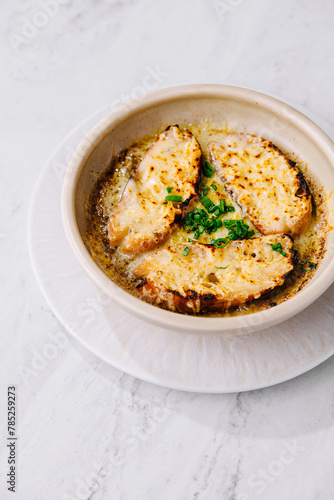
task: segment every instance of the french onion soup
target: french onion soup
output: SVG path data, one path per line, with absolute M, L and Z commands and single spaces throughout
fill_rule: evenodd
M 231 316 L 249 314 L 275 306 L 296 294 L 313 275 L 325 251 L 329 229 L 327 199 L 316 179 L 309 174 L 307 165 L 289 151 L 283 152 L 265 138 L 219 128 L 207 121 L 198 126 L 190 124 L 187 128 L 171 125 L 161 132 L 142 138 L 114 157 L 107 171 L 98 179 L 86 205 L 87 230 L 85 243 L 95 261 L 108 277 L 130 293 L 153 305 L 176 312 L 209 316 Z

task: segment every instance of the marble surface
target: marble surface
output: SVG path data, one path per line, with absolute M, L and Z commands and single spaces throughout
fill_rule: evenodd
M 138 0 L 18 0 L 1 4 L 1 169 L 1 197 L 0 245 L 1 265 L 1 354 L 0 375 L 1 451 L 0 498 L 26 500 L 115 500 L 191 500 L 280 500 L 284 499 L 325 500 L 334 498 L 334 418 L 334 362 L 332 358 L 306 374 L 283 384 L 254 392 L 222 395 L 201 395 L 160 388 L 125 375 L 100 361 L 67 336 L 49 309 L 39 289 L 30 266 L 27 244 L 27 214 L 32 191 L 44 163 L 63 138 L 86 117 L 107 104 L 112 107 L 153 89 L 177 84 L 202 82 L 235 84 L 274 94 L 303 105 L 334 126 L 334 95 L 332 88 L 334 73 L 334 32 L 332 28 L 333 1 L 267 0 L 168 1 Z M 17 385 L 18 399 L 18 471 L 16 493 L 8 492 L 5 477 L 8 469 L 5 442 L 7 385 Z

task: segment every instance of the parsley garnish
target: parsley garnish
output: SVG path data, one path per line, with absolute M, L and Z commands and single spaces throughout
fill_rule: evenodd
M 224 248 L 229 243 L 229 239 L 227 238 L 220 238 L 216 239 L 210 238 L 210 243 L 217 248 Z
M 226 205 L 226 201 L 223 197 L 220 201 L 219 205 L 215 205 L 212 201 L 211 199 L 206 196 L 203 196 L 200 200 L 200 201 L 208 211 L 210 213 L 212 213 L 217 217 L 227 212 L 235 212 L 235 208 L 231 205 Z
M 223 270 L 227 268 L 229 266 L 227 265 L 226 267 L 222 267 L 214 266 L 218 269 L 223 269 Z
M 171 187 L 167 187 L 166 189 L 169 194 L 171 193 L 172 189 Z
M 271 244 L 271 246 L 273 250 L 278 252 L 279 253 L 283 256 L 286 256 L 287 254 L 287 253 L 283 251 L 282 246 L 282 245 L 280 242 L 276 244 Z
M 222 213 L 231 212 L 231 213 L 235 212 L 235 207 L 234 209 L 233 205 L 227 205 L 226 203 L 226 199 L 224 198 L 222 199 L 220 199 L 220 208 L 222 212 Z
M 205 177 L 211 177 L 215 172 L 215 170 L 207 160 L 204 164 L 203 169 L 203 173 Z
M 172 195 L 168 195 L 165 197 L 165 201 L 180 202 L 184 201 L 182 196 Z
M 211 210 L 209 209 L 213 209 L 211 208 L 216 206 L 214 204 L 207 196 L 203 196 L 200 200 L 200 201 L 209 212 Z
M 305 272 L 309 272 L 315 269 L 317 265 L 318 264 L 313 263 L 309 261 L 304 261 L 301 266 L 303 271 Z
M 224 225 L 228 230 L 229 228 L 228 234 L 229 240 L 248 239 L 254 236 L 255 232 L 254 230 L 249 230 L 249 226 L 241 219 L 228 219 L 224 221 Z
M 197 239 L 201 234 L 206 233 L 212 233 L 216 231 L 223 226 L 222 220 L 215 217 L 209 217 L 209 214 L 203 209 L 196 208 L 195 210 L 189 213 L 185 219 L 184 224 L 185 227 L 189 228 L 189 232 L 194 230 L 194 238 Z
M 185 247 L 182 253 L 182 255 L 187 256 L 189 252 L 190 248 L 189 247 Z

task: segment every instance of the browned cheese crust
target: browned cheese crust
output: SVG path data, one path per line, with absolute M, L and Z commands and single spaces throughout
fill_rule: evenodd
M 137 169 L 129 180 L 125 188 L 120 201 L 111 215 L 108 226 L 108 234 L 110 245 L 119 249 L 123 253 L 131 257 L 154 249 L 166 241 L 173 227 L 180 219 L 184 208 L 197 193 L 200 176 L 201 149 L 197 140 L 188 130 L 180 131 L 177 126 L 170 126 L 162 133 L 147 152 Z M 171 195 L 182 196 L 182 202 L 176 203 L 164 200 L 168 194 L 167 188 L 171 188 Z
M 229 134 L 218 143 L 212 142 L 208 144 L 212 164 L 237 202 L 258 230 L 264 235 L 273 234 L 288 234 L 296 236 L 306 229 L 310 221 L 312 213 L 311 195 L 305 179 L 294 163 L 290 160 L 275 146 L 271 142 L 259 137 L 242 133 L 238 134 Z
M 271 235 L 264 237 L 232 241 L 224 248 L 215 248 L 214 246 L 197 243 L 188 243 L 189 251 L 187 255 L 183 254 L 185 245 L 181 245 L 165 248 L 142 258 L 132 270 L 133 275 L 140 281 L 136 290 L 138 296 L 147 302 L 173 311 L 191 313 L 198 313 L 202 311 L 223 311 L 260 297 L 283 284 L 288 274 L 293 270 L 295 254 L 292 249 L 293 241 L 289 235 Z M 272 246 L 281 243 L 283 253 L 273 250 Z

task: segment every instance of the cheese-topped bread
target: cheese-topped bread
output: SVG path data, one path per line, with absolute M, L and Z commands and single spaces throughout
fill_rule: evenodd
M 208 145 L 212 164 L 237 202 L 258 230 L 263 234 L 282 234 L 287 233 L 295 236 L 301 233 L 309 224 L 312 212 L 311 195 L 303 175 L 297 168 L 294 162 L 288 160 L 280 150 L 270 142 L 260 137 L 241 133 L 239 134 L 228 134 L 218 142 L 212 142 Z
M 139 281 L 136 291 L 138 296 L 148 302 L 174 311 L 192 313 L 198 313 L 202 311 L 223 311 L 257 298 L 283 284 L 287 275 L 291 272 L 294 266 L 294 252 L 292 248 L 293 242 L 290 236 L 284 235 L 273 235 L 250 239 L 230 241 L 225 248 L 217 248 L 212 245 L 193 243 L 168 247 L 144 257 L 132 268 L 132 273 Z
M 166 240 L 173 226 L 181 217 L 183 209 L 197 193 L 200 175 L 200 169 L 201 149 L 195 137 L 187 130 L 182 131 L 176 126 L 170 126 L 162 133 L 147 152 L 137 169 L 129 180 L 125 188 L 120 201 L 111 216 L 108 225 L 108 235 L 111 246 L 118 247 L 121 252 L 132 257 L 155 248 Z M 166 196 L 175 196 L 182 197 L 182 201 L 166 201 Z

